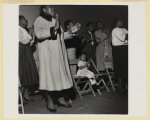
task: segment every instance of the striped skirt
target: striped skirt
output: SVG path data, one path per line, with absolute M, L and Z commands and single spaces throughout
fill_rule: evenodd
M 35 63 L 31 49 L 29 44 L 25 44 L 19 43 L 19 76 L 20 82 L 22 86 L 30 86 L 39 84 L 39 79 L 38 72 L 36 67 L 36 63 Z

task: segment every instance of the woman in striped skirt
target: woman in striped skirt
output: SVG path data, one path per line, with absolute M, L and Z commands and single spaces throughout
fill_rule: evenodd
M 19 17 L 19 76 L 20 82 L 22 89 L 23 97 L 25 101 L 30 102 L 31 100 L 29 96 L 29 92 L 28 90 L 30 86 L 30 88 L 34 85 L 39 84 L 38 77 L 38 73 L 35 62 L 33 56 L 30 46 L 31 43 L 30 43 L 32 39 L 31 35 L 27 32 L 25 28 L 26 28 L 26 25 L 27 21 L 25 17 L 21 15 Z

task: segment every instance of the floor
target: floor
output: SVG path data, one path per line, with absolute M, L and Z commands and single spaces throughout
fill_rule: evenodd
M 111 90 L 109 93 L 106 91 L 102 91 L 102 95 L 96 94 L 97 96 L 95 97 L 91 94 L 83 96 L 83 100 L 79 100 L 81 99 L 77 96 L 77 97 L 73 102 L 72 100 L 72 108 L 63 108 L 61 107 L 57 108 L 57 112 L 56 113 L 52 113 L 47 110 L 45 105 L 46 104 L 42 102 L 41 97 L 40 95 L 36 95 L 32 97 L 35 100 L 29 104 L 28 104 L 24 106 L 25 112 L 25 114 L 128 114 L 128 95 L 126 94 L 120 94 Z

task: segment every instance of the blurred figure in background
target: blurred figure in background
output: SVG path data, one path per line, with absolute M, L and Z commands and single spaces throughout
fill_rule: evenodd
M 109 28 L 107 28 L 103 31 L 107 34 L 107 39 L 105 40 L 105 44 L 104 57 L 105 62 L 106 66 L 107 67 L 109 71 L 113 71 L 113 62 L 112 49 L 112 38 L 111 33 Z
M 125 86 L 129 85 L 128 84 L 128 43 L 127 36 L 128 32 L 127 29 L 124 28 L 124 24 L 123 24 L 122 20 L 118 19 L 116 21 L 115 27 L 112 31 L 112 46 L 113 44 L 112 50 L 113 54 L 114 68 L 115 74 L 119 81 L 121 81 L 121 88 L 119 92 L 125 92 Z
M 96 57 L 97 69 L 101 72 L 105 72 L 105 66 L 104 62 L 105 56 L 104 57 L 105 47 L 105 41 L 106 41 L 108 37 L 103 28 L 103 25 L 101 21 L 97 21 L 96 24 L 96 31 L 94 33 L 97 44 L 96 49 Z
M 93 22 L 87 22 L 86 25 L 86 30 L 83 34 L 84 38 L 83 41 L 83 45 L 82 52 L 85 53 L 86 53 L 87 57 L 87 59 L 91 59 L 90 58 L 94 61 L 95 64 L 96 62 L 95 53 L 95 49 L 96 43 L 93 32 L 94 32 L 94 29 Z M 90 66 L 90 68 L 95 74 L 96 71 L 94 67 L 92 66 Z

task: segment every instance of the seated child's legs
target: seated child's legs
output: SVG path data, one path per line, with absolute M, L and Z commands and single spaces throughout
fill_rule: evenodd
M 87 77 L 90 78 L 91 78 L 95 79 L 95 74 L 89 70 L 88 71 Z
M 91 84 L 92 85 L 97 84 L 96 80 L 91 78 L 89 79 Z

